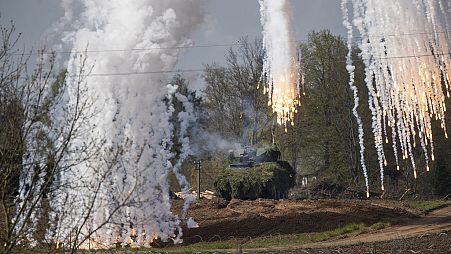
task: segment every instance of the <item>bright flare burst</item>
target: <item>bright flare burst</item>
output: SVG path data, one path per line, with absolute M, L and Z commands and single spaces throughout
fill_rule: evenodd
M 442 0 L 343 0 L 342 5 L 344 16 L 344 23 L 348 30 L 348 44 L 350 48 L 354 28 L 358 31 L 361 37 L 358 44 L 361 51 L 361 56 L 365 64 L 366 83 L 369 91 L 369 103 L 373 121 L 372 125 L 379 162 L 381 182 L 381 189 L 384 190 L 384 167 L 388 166 L 383 144 L 391 140 L 396 164 L 399 171 L 399 154 L 405 160 L 410 159 L 413 167 L 413 177 L 418 177 L 413 152 L 418 140 L 423 151 L 427 172 L 429 168 L 429 161 L 434 159 L 433 136 L 431 122 L 434 119 L 440 122 L 446 138 L 448 137 L 445 124 L 445 98 L 450 96 L 449 80 L 450 52 L 450 18 L 451 2 Z M 353 86 L 354 66 L 348 53 L 348 70 L 351 76 L 351 87 Z M 349 21 L 348 8 L 351 3 L 353 8 L 353 26 Z M 363 145 L 363 131 L 360 140 Z
M 277 122 L 281 125 L 285 125 L 285 131 L 288 124 L 294 125 L 294 115 L 297 111 L 296 107 L 300 105 L 299 94 L 299 82 L 300 80 L 296 41 L 291 22 L 291 15 L 290 11 L 291 7 L 288 0 L 260 0 L 261 14 L 261 21 L 263 28 L 263 45 L 266 52 L 263 67 L 263 80 L 266 85 L 263 88 L 265 94 L 268 93 L 269 99 L 268 103 L 277 115 Z

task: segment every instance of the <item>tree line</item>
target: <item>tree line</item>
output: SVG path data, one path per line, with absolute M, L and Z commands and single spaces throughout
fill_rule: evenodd
M 264 51 L 260 40 L 249 41 L 246 37 L 241 40 L 242 45 L 225 51 L 225 65 L 219 65 L 214 63 L 206 65 L 204 73 L 205 89 L 201 92 L 197 103 L 199 112 L 199 128 L 204 132 L 216 134 L 229 142 L 235 142 L 247 146 L 265 147 L 274 144 L 282 151 L 283 156 L 298 172 L 298 187 L 301 187 L 302 177 L 317 179 L 305 188 L 310 193 L 315 192 L 322 197 L 364 197 L 363 193 L 365 188 L 361 164 L 357 124 L 352 112 L 354 105 L 354 98 L 349 86 L 349 77 L 346 66 L 347 45 L 342 37 L 334 35 L 329 30 L 311 31 L 306 42 L 299 45 L 303 83 L 301 87 L 301 104 L 295 117 L 294 126 L 289 126 L 287 131 L 275 122 L 275 117 L 268 105 L 268 98 L 262 92 L 261 80 Z M 408 196 L 416 198 L 444 197 L 451 193 L 451 142 L 446 138 L 437 121 L 433 123 L 434 142 L 436 153 L 431 172 L 427 172 L 421 148 L 415 148 L 414 153 L 416 164 L 420 173 L 415 180 L 410 160 L 401 160 L 399 171 L 396 165 L 391 144 L 386 144 L 384 148 L 388 157 L 388 163 L 385 169 L 385 191 L 381 191 L 377 154 L 374 145 L 371 111 L 369 110 L 368 91 L 365 81 L 365 67 L 359 55 L 358 48 L 353 48 L 352 57 L 356 67 L 355 76 L 355 84 L 358 89 L 359 103 L 358 112 L 362 119 L 364 130 L 365 159 L 369 172 L 369 181 L 371 193 L 374 197 L 401 198 Z M 206 157 L 204 174 L 206 187 L 212 188 L 212 181 L 222 168 L 227 167 L 227 152 L 220 153 L 208 149 L 209 145 L 203 144 L 207 147 L 200 156 Z M 190 175 L 193 171 L 189 161 L 186 165 L 186 174 Z M 445 123 L 451 124 L 451 115 L 448 110 Z M 303 194 L 298 197 L 308 197 Z M 448 107 L 451 101 L 447 100 Z

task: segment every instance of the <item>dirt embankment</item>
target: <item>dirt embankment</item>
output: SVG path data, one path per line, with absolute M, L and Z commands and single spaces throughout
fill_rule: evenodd
M 280 248 L 257 250 L 250 252 L 261 251 L 269 253 L 395 253 L 387 250 L 397 250 L 401 253 L 411 247 L 414 253 L 443 253 L 439 251 L 451 251 L 451 233 L 445 233 L 451 230 L 451 206 L 431 213 L 427 216 L 420 216 L 401 203 L 392 201 L 344 200 L 313 200 L 297 201 L 285 200 L 281 201 L 267 200 L 246 201 L 234 200 L 227 204 L 222 203 L 218 200 L 203 200 L 202 202 L 191 207 L 188 216 L 193 217 L 199 224 L 199 228 L 184 230 L 184 240 L 185 244 L 200 242 L 222 241 L 231 239 L 244 241 L 263 236 L 322 232 L 335 229 L 351 223 L 363 223 L 369 225 L 380 222 L 389 222 L 392 226 L 379 230 L 375 230 L 356 236 L 340 239 L 333 239 L 326 242 L 309 244 L 295 249 L 286 249 Z M 176 201 L 174 205 L 175 212 L 181 208 L 181 201 Z M 380 248 L 381 252 L 371 252 Z M 423 250 L 423 252 L 414 252 L 418 250 Z
M 370 225 L 382 221 L 388 221 L 394 223 L 417 216 L 407 210 L 397 206 L 384 206 L 367 201 L 355 200 L 317 200 L 297 201 L 285 200 L 281 201 L 267 200 L 245 201 L 233 200 L 225 207 L 216 201 L 205 200 L 198 204 L 191 206 L 188 216 L 192 216 L 201 226 L 195 229 L 184 229 L 184 242 L 188 244 L 201 241 L 224 240 L 243 238 L 253 238 L 261 236 L 281 234 L 292 234 L 321 232 L 338 228 L 351 223 L 364 223 Z M 176 202 L 173 207 L 176 211 L 180 209 L 180 202 Z

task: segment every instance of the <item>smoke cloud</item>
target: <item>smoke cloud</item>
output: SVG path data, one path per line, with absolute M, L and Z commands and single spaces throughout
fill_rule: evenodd
M 433 136 L 431 124 L 432 119 L 440 121 L 445 137 L 447 137 L 445 122 L 445 98 L 450 96 L 449 66 L 451 65 L 450 50 L 450 37 L 449 24 L 450 18 L 449 1 L 437 0 L 402 0 L 396 1 L 382 0 L 343 0 L 342 3 L 348 35 L 351 40 L 354 28 L 360 35 L 358 45 L 361 51 L 361 56 L 365 64 L 365 80 L 368 90 L 370 109 L 372 113 L 372 125 L 376 149 L 379 161 L 381 184 L 381 189 L 384 190 L 384 169 L 388 164 L 384 151 L 383 143 L 391 139 L 398 171 L 399 167 L 398 150 L 404 160 L 410 159 L 413 169 L 413 176 L 417 178 L 417 171 L 413 151 L 418 139 L 423 151 L 427 171 L 429 160 L 434 160 Z M 352 81 L 354 71 L 348 54 L 348 67 Z M 352 7 L 352 25 L 348 18 L 348 7 Z M 391 129 L 392 137 L 387 137 L 387 129 Z
M 101 190 L 94 204 L 92 218 L 89 222 L 89 227 L 96 228 L 106 221 L 115 212 L 111 223 L 106 224 L 97 232 L 95 237 L 102 238 L 106 245 L 111 244 L 122 228 L 134 227 L 152 237 L 158 237 L 165 240 L 181 234 L 179 217 L 170 212 L 169 187 L 166 177 L 170 169 L 177 173 L 180 162 L 173 165 L 169 162 L 174 156 L 170 151 L 173 127 L 168 120 L 174 111 L 171 105 L 171 99 L 175 93 L 176 87 L 166 86 L 168 78 L 165 74 L 139 75 L 132 73 L 163 71 L 172 70 L 176 64 L 179 51 L 173 48 L 191 45 L 190 35 L 204 20 L 204 0 L 139 0 L 133 1 L 111 0 L 65 0 L 62 4 L 65 14 L 61 21 L 53 27 L 62 37 L 62 46 L 74 48 L 68 64 L 68 78 L 74 78 L 80 68 L 79 53 L 88 48 L 86 67 L 92 66 L 91 75 L 87 76 L 86 83 L 95 100 L 94 106 L 100 113 L 88 120 L 91 128 L 78 142 L 82 143 L 88 140 L 105 140 L 104 147 L 121 147 L 123 150 L 118 163 L 110 167 L 99 161 L 95 161 L 78 166 L 69 174 L 62 175 L 61 182 L 70 186 L 83 184 L 86 188 L 73 188 L 61 194 L 72 204 L 71 209 L 56 207 L 60 214 L 66 214 L 60 221 L 62 238 L 67 237 L 71 229 L 84 216 L 87 202 L 92 199 L 92 188 L 97 184 L 101 184 Z M 179 160 L 183 160 L 190 151 L 185 129 L 190 122 L 190 104 L 177 95 L 183 102 L 187 112 L 179 115 L 183 133 L 179 136 L 182 140 L 183 147 L 182 155 Z M 187 184 L 183 176 L 178 175 L 183 187 L 187 190 Z M 115 211 L 125 199 L 128 205 Z M 109 172 L 103 178 L 99 178 L 99 172 Z M 88 225 L 84 225 L 84 233 L 87 233 Z M 69 93 L 69 102 L 75 101 Z M 108 156 L 105 152 L 98 157 Z M 110 52 L 100 52 L 106 49 Z

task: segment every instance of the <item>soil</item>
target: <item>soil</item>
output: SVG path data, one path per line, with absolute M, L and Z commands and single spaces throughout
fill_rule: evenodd
M 204 200 L 191 206 L 188 212 L 188 217 L 192 217 L 199 224 L 199 228 L 189 229 L 184 229 L 184 244 L 188 245 L 198 242 L 224 241 L 233 239 L 244 242 L 257 237 L 321 232 L 338 228 L 351 223 L 362 223 L 369 225 L 380 222 L 389 222 L 392 226 L 379 230 L 372 230 L 361 235 L 300 246 L 287 248 L 243 250 L 243 253 L 368 253 L 451 253 L 451 206 L 433 212 L 426 216 L 421 216 L 401 202 L 377 200 L 295 200 L 261 200 L 249 201 L 233 200 L 229 203 L 220 199 Z M 176 211 L 180 211 L 183 201 L 175 200 L 173 207 Z
M 451 231 L 446 232 L 429 234 L 385 241 L 369 242 L 356 244 L 335 246 L 331 247 L 313 247 L 294 250 L 275 250 L 253 251 L 248 253 L 276 254 L 274 253 L 291 253 L 295 254 L 299 253 L 308 254 L 339 254 L 358 253 L 362 254 L 367 253 L 367 254 L 400 253 L 411 253 L 415 254 L 420 253 L 424 254 L 425 253 L 437 254 L 442 253 L 451 253 Z

